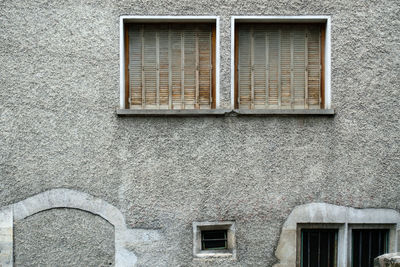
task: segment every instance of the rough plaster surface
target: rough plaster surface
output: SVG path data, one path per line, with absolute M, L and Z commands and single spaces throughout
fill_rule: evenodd
M 114 251 L 109 251 L 109 253 L 114 254 L 115 264 L 116 267 L 125 267 L 134 266 L 138 263 L 136 255 L 133 251 L 133 247 L 144 246 L 155 249 L 159 246 L 160 234 L 159 230 L 143 229 L 131 229 L 127 228 L 123 214 L 115 207 L 102 199 L 96 198 L 88 194 L 69 189 L 59 188 L 40 193 L 18 202 L 0 209 L 0 249 L 0 266 L 8 267 L 12 267 L 13 263 L 12 259 L 13 237 L 13 223 L 43 211 L 59 208 L 78 209 L 101 217 L 108 222 L 114 227 L 114 241 L 115 247 Z M 85 236 L 86 233 L 82 230 L 81 237 Z M 33 243 L 34 249 L 39 248 Z M 79 246 L 74 246 L 75 249 L 79 249 Z M 57 231 L 52 234 L 57 236 Z M 150 254 L 153 249 L 149 249 Z M 97 226 L 93 223 L 92 227 Z
M 54 209 L 41 212 L 16 222 L 14 226 L 14 266 L 114 266 L 114 229 L 112 225 L 102 218 L 87 212 L 71 209 Z
M 399 99 L 400 2 L 396 0 L 348 1 L 285 0 L 269 1 L 258 0 L 238 1 L 217 0 L 87 1 L 83 0 L 49 1 L 4 1 L 0 2 L 0 100 L 1 157 L 0 206 L 8 205 L 49 189 L 64 187 L 84 192 L 105 200 L 121 210 L 129 227 L 160 228 L 165 238 L 152 245 L 135 246 L 134 251 L 143 266 L 201 266 L 205 265 L 246 266 L 270 266 L 277 261 L 274 255 L 283 223 L 295 206 L 312 202 L 323 202 L 360 208 L 377 207 L 400 210 Z M 197 118 L 122 118 L 114 115 L 119 103 L 119 15 L 172 15 L 219 15 L 221 19 L 221 108 L 227 108 L 230 102 L 230 15 L 332 15 L 332 103 L 338 114 L 333 117 L 294 116 Z M 236 222 L 237 262 L 196 261 L 192 257 L 192 221 L 232 220 Z

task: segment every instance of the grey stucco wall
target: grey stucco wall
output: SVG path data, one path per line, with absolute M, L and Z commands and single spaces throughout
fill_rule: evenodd
M 46 211 L 40 212 L 15 223 L 14 228 L 14 262 L 15 266 L 114 266 L 114 227 L 102 218 L 87 212 L 74 209 L 53 209 Z
M 237 261 L 221 260 L 218 265 L 237 266 L 251 265 L 270 266 L 276 261 L 274 254 L 282 224 L 295 206 L 312 202 L 322 202 L 355 207 L 379 207 L 400 210 L 399 98 L 400 50 L 400 5 L 398 1 L 262 1 L 258 0 L 242 1 L 87 1 L 69 0 L 56 2 L 48 1 L 4 1 L 0 2 L 0 63 L 1 157 L 0 206 L 8 205 L 49 189 L 63 187 L 85 192 L 113 204 L 123 212 L 129 227 L 160 228 L 165 239 L 154 247 L 131 247 L 138 256 L 138 264 L 179 266 L 198 265 L 216 265 L 216 261 L 192 260 L 192 221 L 236 220 L 238 255 Z M 221 107 L 228 107 L 230 102 L 230 15 L 332 15 L 332 103 L 338 114 L 332 117 L 295 116 L 196 118 L 124 118 L 115 116 L 115 109 L 119 104 L 119 15 L 221 15 Z M 77 245 L 66 253 L 78 253 L 80 249 Z M 39 253 L 31 246 L 25 248 L 33 254 Z M 57 217 L 55 223 L 60 226 L 63 217 Z M 80 243 L 88 240 L 82 233 Z M 94 222 L 92 227 L 99 227 L 100 222 Z

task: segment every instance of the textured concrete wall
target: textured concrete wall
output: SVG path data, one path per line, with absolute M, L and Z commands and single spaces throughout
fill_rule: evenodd
M 251 0 L 245 1 L 209 0 L 99 1 L 70 0 L 62 1 L 16 1 L 2 0 L 0 4 L 0 111 L 1 152 L 0 206 L 8 205 L 49 189 L 63 187 L 85 192 L 105 200 L 122 210 L 129 227 L 160 228 L 165 238 L 155 246 L 131 246 L 141 265 L 179 266 L 202 265 L 204 261 L 192 260 L 192 221 L 235 220 L 237 230 L 238 261 L 220 260 L 219 265 L 239 266 L 250 265 L 270 266 L 277 261 L 274 254 L 283 222 L 295 206 L 314 201 L 354 207 L 379 207 L 400 210 L 399 147 L 399 72 L 400 5 L 398 0 L 366 1 L 362 0 L 348 1 L 273 1 Z M 159 118 L 120 118 L 115 115 L 115 109 L 119 104 L 119 15 L 192 15 L 221 15 L 221 106 L 227 108 L 230 102 L 230 15 L 332 15 L 332 103 L 337 111 L 336 117 L 289 116 L 285 117 Z M 82 233 L 80 243 L 88 239 Z M 216 265 L 213 260 L 203 264 Z M 74 247 L 75 253 L 79 253 L 80 247 Z M 27 247 L 34 254 L 39 252 Z
M 54 209 L 38 213 L 15 223 L 14 228 L 14 262 L 15 266 L 114 266 L 114 229 L 112 225 L 102 218 L 87 212 L 74 209 Z

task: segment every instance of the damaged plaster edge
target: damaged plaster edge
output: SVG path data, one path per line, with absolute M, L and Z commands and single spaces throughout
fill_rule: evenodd
M 9 267 L 13 267 L 13 226 L 14 222 L 43 211 L 56 208 L 66 208 L 77 209 L 88 212 L 101 217 L 110 223 L 114 228 L 115 235 L 114 239 L 115 245 L 115 266 L 120 267 L 131 266 L 135 266 L 138 257 L 131 251 L 127 249 L 127 245 L 133 243 L 152 242 L 161 239 L 159 230 L 135 229 L 128 229 L 123 214 L 118 208 L 103 200 L 88 194 L 70 189 L 60 188 L 46 191 L 27 198 L 14 204 L 0 208 L 0 266 Z
M 339 229 L 339 238 L 338 251 L 339 253 L 338 266 L 347 266 L 347 237 L 349 224 L 392 224 L 396 226 L 396 236 L 394 242 L 394 249 L 398 249 L 398 234 L 400 227 L 400 213 L 392 209 L 369 208 L 363 209 L 341 206 L 325 203 L 310 203 L 295 207 L 289 215 L 282 228 L 281 233 L 275 255 L 280 262 L 273 267 L 296 266 L 296 253 L 297 245 L 296 240 L 297 232 L 297 224 L 306 223 L 312 223 L 316 224 L 323 223 L 341 224 L 342 225 Z

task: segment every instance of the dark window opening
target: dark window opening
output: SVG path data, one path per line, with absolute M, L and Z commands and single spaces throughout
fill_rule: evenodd
M 384 254 L 388 252 L 388 237 L 389 229 L 352 229 L 352 267 L 373 267 L 373 262 L 376 257 L 380 255 Z
M 227 243 L 227 230 L 209 230 L 207 231 L 203 231 L 201 232 L 201 236 L 202 250 L 223 250 L 228 248 Z
M 337 229 L 301 229 L 301 267 L 337 267 Z

